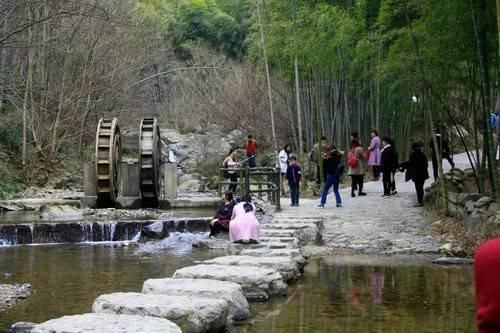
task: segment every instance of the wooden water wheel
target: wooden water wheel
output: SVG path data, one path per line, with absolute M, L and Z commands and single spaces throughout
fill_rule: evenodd
M 121 137 L 117 118 L 101 118 L 98 125 L 96 136 L 95 161 L 97 188 L 97 201 L 98 207 L 113 207 L 118 194 L 119 186 L 119 177 L 121 158 Z
M 149 208 L 156 208 L 159 206 L 159 202 L 161 190 L 161 144 L 159 126 L 156 118 L 143 118 L 141 122 L 139 138 L 139 156 L 140 178 L 140 188 L 142 200 L 142 206 Z

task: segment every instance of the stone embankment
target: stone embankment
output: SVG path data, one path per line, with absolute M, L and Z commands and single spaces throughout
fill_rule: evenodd
M 265 219 L 261 225 L 262 241 L 258 244 L 232 244 L 221 239 L 200 241 L 195 246 L 211 248 L 226 248 L 228 255 L 197 263 L 191 266 L 178 269 L 171 278 L 151 279 L 144 282 L 142 292 L 116 293 L 99 296 L 94 302 L 91 313 L 54 319 L 41 324 L 34 324 L 31 332 L 43 333 L 82 332 L 124 332 L 126 327 L 130 332 L 219 332 L 231 327 L 237 321 L 248 319 L 251 315 L 248 301 L 266 301 L 272 298 L 287 296 L 288 283 L 292 283 L 303 274 L 307 258 L 304 247 L 311 244 L 320 245 L 322 241 L 323 222 L 321 218 L 297 218 L 288 214 L 276 213 L 273 219 Z

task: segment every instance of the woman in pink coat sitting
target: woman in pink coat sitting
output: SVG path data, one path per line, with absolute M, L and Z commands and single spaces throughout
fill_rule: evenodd
M 229 227 L 229 238 L 231 242 L 240 243 L 259 243 L 259 224 L 254 214 L 254 206 L 248 202 L 243 203 L 244 214 L 237 214 L 234 220 L 231 220 Z
M 379 178 L 381 161 L 381 153 L 380 146 L 381 142 L 376 129 L 371 130 L 371 142 L 368 148 L 369 153 L 368 164 L 373 167 L 373 180 L 378 182 Z

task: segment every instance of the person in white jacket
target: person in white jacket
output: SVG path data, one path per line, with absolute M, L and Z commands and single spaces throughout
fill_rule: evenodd
M 279 152 L 279 160 L 281 172 L 282 180 L 282 191 L 283 195 L 286 195 L 287 184 L 286 173 L 288 166 L 288 162 L 289 156 L 292 150 L 292 148 L 291 144 L 286 144 L 283 149 Z

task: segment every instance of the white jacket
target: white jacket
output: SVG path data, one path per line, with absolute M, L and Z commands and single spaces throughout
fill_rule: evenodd
M 287 172 L 288 162 L 288 154 L 283 148 L 279 153 L 279 158 L 281 173 L 285 173 Z

